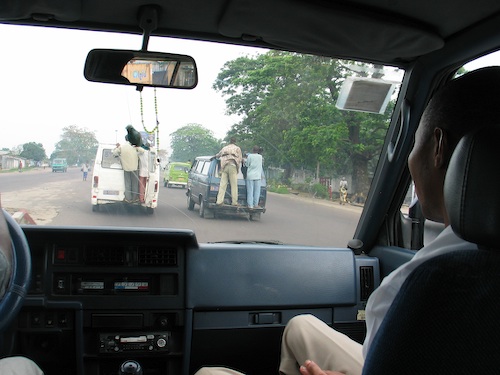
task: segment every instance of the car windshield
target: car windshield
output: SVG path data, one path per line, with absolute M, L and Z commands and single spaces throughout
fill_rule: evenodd
M 395 67 L 288 52 L 187 40 L 151 37 L 148 50 L 190 55 L 195 59 L 198 72 L 198 85 L 190 90 L 145 87 L 141 92 L 134 87 L 86 81 L 83 73 L 86 56 L 91 49 L 140 49 L 143 36 L 10 25 L 0 25 L 2 51 L 8 51 L 0 61 L 3 88 L 0 118 L 2 125 L 0 187 L 2 208 L 17 214 L 22 224 L 61 226 L 111 226 L 192 229 L 200 242 L 234 241 L 269 242 L 303 245 L 345 247 L 355 232 L 383 146 L 404 71 Z M 196 190 L 203 182 L 203 173 L 195 174 L 191 167 L 188 182 L 168 185 L 167 165 L 173 162 L 195 163 L 198 157 L 215 155 L 231 142 L 232 137 L 241 151 L 242 162 L 236 165 L 241 180 L 246 173 L 246 159 L 254 153 L 262 156 L 261 194 L 254 213 L 247 209 L 245 183 L 239 185 L 238 206 L 232 211 L 218 212 L 215 200 L 221 183 L 223 156 L 218 159 L 214 180 L 207 190 Z M 143 191 L 128 197 L 125 186 L 127 167 L 125 145 L 133 143 L 133 132 L 140 134 L 139 143 L 132 146 L 148 166 L 142 176 L 139 166 L 134 178 L 143 178 Z M 229 183 L 223 205 L 231 206 L 231 187 Z M 175 170 L 184 170 L 185 166 L 174 166 Z

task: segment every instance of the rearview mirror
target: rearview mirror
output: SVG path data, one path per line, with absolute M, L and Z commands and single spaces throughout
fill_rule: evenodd
M 193 89 L 198 84 L 198 78 L 196 64 L 192 57 L 185 55 L 155 52 L 126 50 L 117 50 L 95 49 L 90 51 L 85 62 L 84 75 L 87 81 L 128 85 L 140 87 L 157 87 L 187 89 Z

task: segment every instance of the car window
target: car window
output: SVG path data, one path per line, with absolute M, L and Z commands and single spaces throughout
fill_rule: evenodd
M 1 192 L 3 205 L 11 212 L 26 210 L 38 225 L 84 225 L 194 229 L 200 242 L 220 241 L 221 234 L 211 235 L 224 228 L 226 239 L 273 240 L 290 244 L 344 247 L 353 236 L 366 201 L 391 120 L 404 72 L 401 68 L 304 54 L 198 41 L 151 37 L 148 50 L 191 55 L 196 60 L 199 77 L 198 86 L 191 90 L 144 88 L 141 92 L 130 86 L 88 82 L 83 75 L 84 62 L 89 51 L 96 48 L 123 49 L 140 49 L 142 36 L 8 25 L 0 25 L 0 33 L 16 35 L 15 41 L 2 37 L 2 50 L 9 51 L 9 57 L 0 61 L 0 71 L 19 73 L 4 76 L 3 85 L 10 95 L 4 95 L 0 116 L 3 132 L 0 147 L 2 154 Z M 263 158 L 264 186 L 267 192 L 266 210 L 258 222 L 252 222 L 247 215 L 204 219 L 198 216 L 199 201 L 192 212 L 186 204 L 186 190 L 163 187 L 164 169 L 170 162 L 192 161 L 197 157 L 215 155 L 234 137 L 244 156 L 257 147 Z M 143 205 L 126 200 L 123 180 L 106 181 L 103 197 L 90 198 L 93 187 L 92 169 L 87 180 L 82 180 L 81 164 L 93 166 L 96 158 L 102 157 L 102 168 L 126 168 L 124 159 L 114 158 L 109 147 L 97 155 L 99 144 L 125 144 L 128 124 L 140 133 L 144 146 L 150 149 L 148 160 L 147 191 L 156 195 Z M 364 108 L 354 88 L 381 84 L 386 93 L 378 105 Z M 50 166 L 56 158 L 66 158 L 68 167 L 66 173 L 51 173 Z M 207 175 L 210 161 L 196 161 L 192 169 Z M 344 177 L 348 184 L 346 202 L 340 202 L 340 182 Z M 47 192 L 42 200 L 39 191 Z M 50 37 L 52 44 L 43 43 Z M 244 177 L 239 167 L 239 179 Z
M 208 175 L 209 170 L 211 163 L 212 162 L 206 161 L 203 164 L 203 166 L 201 172 L 204 175 Z
M 115 157 L 112 153 L 112 149 L 103 149 L 102 152 L 102 156 L 101 167 L 105 168 L 122 169 L 121 162 L 119 158 Z

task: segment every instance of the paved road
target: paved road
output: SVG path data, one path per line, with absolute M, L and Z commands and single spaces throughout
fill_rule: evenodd
M 247 217 L 236 217 L 212 219 L 201 219 L 198 214 L 198 206 L 192 211 L 187 210 L 185 190 L 181 189 L 161 187 L 158 207 L 153 215 L 147 215 L 141 210 L 127 210 L 123 207 L 111 207 L 96 213 L 91 211 L 90 198 L 91 176 L 86 181 L 82 181 L 80 170 L 76 168 L 64 173 L 52 173 L 46 170 L 22 173 L 0 174 L 0 184 L 3 206 L 10 209 L 27 208 L 38 224 L 61 225 L 82 225 L 172 228 L 193 229 L 199 242 L 212 242 L 228 240 L 247 240 L 280 241 L 284 243 L 334 247 L 344 247 L 353 234 L 361 212 L 361 208 L 352 206 L 341 206 L 337 203 L 288 195 L 268 194 L 267 210 L 259 222 L 249 221 Z

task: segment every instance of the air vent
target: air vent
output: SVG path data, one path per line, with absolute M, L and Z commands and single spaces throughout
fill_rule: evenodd
M 124 247 L 113 247 L 107 246 L 105 247 L 89 247 L 85 249 L 85 263 L 92 265 L 121 265 L 125 264 L 126 257 L 126 253 Z
M 366 301 L 374 289 L 374 282 L 373 267 L 369 266 L 360 266 L 360 301 Z
M 138 261 L 139 265 L 148 266 L 177 266 L 177 250 L 174 248 L 152 247 L 138 247 Z

